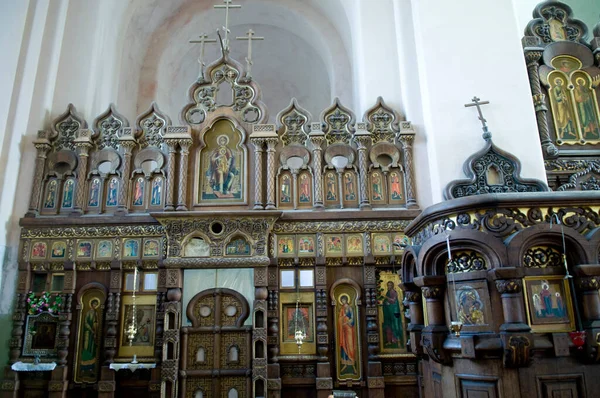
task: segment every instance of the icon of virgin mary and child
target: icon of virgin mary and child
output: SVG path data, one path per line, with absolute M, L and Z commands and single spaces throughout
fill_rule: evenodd
M 217 138 L 218 147 L 213 150 L 209 160 L 209 168 L 206 174 L 209 179 L 209 182 L 214 194 L 219 198 L 227 197 L 230 198 L 234 197 L 231 191 L 235 191 L 234 182 L 234 177 L 240 173 L 235 164 L 235 156 L 232 150 L 227 147 L 229 139 L 226 135 L 222 135 Z

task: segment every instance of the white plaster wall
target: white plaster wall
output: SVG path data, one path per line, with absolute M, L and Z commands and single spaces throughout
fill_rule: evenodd
M 275 121 L 276 114 L 288 105 L 292 97 L 296 97 L 301 105 L 310 111 L 314 118 L 318 118 L 321 111 L 331 103 L 331 89 L 330 76 L 324 61 L 312 46 L 299 37 L 290 32 L 271 25 L 237 25 L 232 27 L 232 37 L 241 36 L 251 28 L 266 40 L 253 42 L 253 59 L 252 76 L 262 89 L 263 94 L 262 99 L 269 109 L 271 122 Z M 198 31 L 189 23 L 188 28 L 177 32 L 168 40 L 179 44 L 166 46 L 162 54 L 148 53 L 142 72 L 137 102 L 137 114 L 143 112 L 153 100 L 157 101 L 162 111 L 170 115 L 176 121 L 181 110 L 188 102 L 188 90 L 191 84 L 196 81 L 199 71 L 197 59 L 200 47 L 187 44 L 187 40 Z M 247 41 L 233 40 L 231 44 L 230 56 L 245 65 L 245 59 L 247 52 Z M 220 48 L 213 44 L 205 50 L 205 64 L 220 58 Z
M 281 103 L 286 105 L 293 96 L 310 98 L 310 102 L 329 103 L 334 96 L 339 96 L 345 104 L 352 106 L 352 77 L 350 59 L 345 43 L 336 25 L 323 16 L 322 8 L 313 7 L 311 2 L 301 3 L 290 0 L 241 0 L 242 10 L 230 10 L 230 39 L 244 34 L 247 27 L 252 26 L 258 35 L 267 37 L 265 41 L 255 43 L 253 75 L 265 94 L 263 98 L 267 100 L 267 92 L 275 96 L 270 112 L 273 117 L 282 107 L 275 105 Z M 174 69 L 180 71 L 197 69 L 196 56 L 199 52 L 198 46 L 189 44 L 188 40 L 204 32 L 214 35 L 215 30 L 223 24 L 224 11 L 212 9 L 212 3 L 188 1 L 131 3 L 137 8 L 128 21 L 124 21 L 128 26 L 122 41 L 117 46 L 122 45 L 118 108 L 127 116 L 140 113 L 152 99 L 159 99 L 160 109 L 170 108 L 186 97 L 187 89 L 195 79 L 197 72 L 189 76 L 183 73 L 172 74 Z M 246 52 L 245 45 L 232 41 L 232 56 L 243 63 Z M 218 57 L 218 51 L 213 44 L 208 50 L 206 64 Z M 290 81 L 290 76 L 295 76 L 294 85 L 281 84 Z M 323 100 L 322 90 L 326 86 L 330 90 Z M 185 87 L 185 91 L 174 93 L 175 87 Z M 321 88 L 317 91 L 310 91 L 315 85 Z M 331 0 L 326 4 L 334 4 L 338 0 Z M 315 107 L 317 115 L 321 112 Z
M 466 158 L 483 147 L 481 126 L 475 108 L 465 109 L 464 105 L 475 95 L 492 103 L 483 109 L 495 143 L 519 158 L 522 163 L 522 175 L 545 181 L 545 174 L 532 101 L 520 42 L 521 36 L 510 0 L 462 0 L 459 8 L 456 3 L 443 0 L 414 0 L 412 5 L 425 133 L 427 137 L 431 180 L 431 195 L 434 203 L 442 200 L 442 189 L 452 180 L 463 177 L 462 166 Z

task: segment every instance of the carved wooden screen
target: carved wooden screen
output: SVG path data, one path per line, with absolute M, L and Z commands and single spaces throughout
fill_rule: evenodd
M 182 328 L 182 361 L 181 372 L 183 379 L 181 383 L 182 397 L 203 398 L 236 396 L 242 398 L 251 397 L 251 337 L 252 327 L 243 325 L 249 314 L 249 305 L 245 298 L 236 291 L 222 288 L 202 291 L 192 298 L 187 308 L 187 315 L 193 326 Z

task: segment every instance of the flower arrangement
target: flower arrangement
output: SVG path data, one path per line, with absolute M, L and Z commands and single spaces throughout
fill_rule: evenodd
M 33 315 L 38 314 L 44 312 L 48 312 L 54 314 L 58 314 L 60 310 L 62 303 L 62 297 L 58 296 L 52 296 L 47 292 L 42 292 L 41 296 L 37 297 L 32 291 L 29 291 L 27 298 L 27 302 L 28 314 Z

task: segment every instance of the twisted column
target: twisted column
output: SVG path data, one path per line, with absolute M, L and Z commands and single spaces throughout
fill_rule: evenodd
M 178 193 L 178 200 L 177 211 L 187 211 L 186 202 L 187 193 L 188 173 L 188 167 L 189 149 L 192 144 L 192 139 L 183 139 L 179 140 L 180 150 L 179 186 Z
M 413 149 L 412 145 L 415 137 L 415 133 L 412 129 L 410 122 L 403 122 L 403 126 L 407 126 L 410 130 L 406 132 L 402 131 L 398 138 L 402 146 L 404 166 L 405 184 L 406 190 L 405 195 L 407 208 L 417 208 L 418 206 L 416 196 L 416 191 L 414 179 L 413 156 Z
M 168 147 L 168 160 L 167 183 L 166 200 L 165 207 L 164 211 L 175 211 L 174 200 L 174 195 L 175 173 L 176 149 L 179 140 L 175 139 L 164 139 Z
M 131 140 L 124 140 L 120 142 L 120 146 L 125 150 L 123 154 L 124 160 L 123 171 L 121 181 L 121 188 L 119 192 L 118 201 L 118 213 L 127 213 L 127 195 L 130 190 L 129 188 L 130 184 L 131 165 L 132 151 L 135 145 L 135 141 Z
M 37 155 L 35 163 L 35 169 L 32 193 L 30 199 L 29 210 L 26 216 L 33 217 L 39 214 L 40 199 L 45 169 L 45 164 L 48 152 L 51 148 L 49 141 L 45 137 L 46 132 L 40 131 L 37 136 L 42 136 L 44 137 L 33 142 L 37 151 Z
M 314 184 L 313 207 L 320 208 L 324 207 L 323 200 L 322 165 L 322 145 L 325 140 L 325 136 L 321 129 L 321 123 L 311 123 L 311 131 L 309 135 L 309 139 L 313 149 L 313 166 Z
M 370 208 L 371 206 L 368 194 L 367 183 L 368 177 L 367 154 L 366 152 L 368 147 L 371 143 L 371 134 L 365 129 L 358 129 L 354 136 L 354 141 L 356 142 L 358 151 L 359 175 L 359 183 L 360 191 L 359 208 Z
M 267 145 L 267 200 L 266 209 L 269 210 L 276 209 L 275 198 L 275 180 L 276 176 L 275 163 L 275 148 L 279 140 L 278 138 L 266 138 L 265 141 Z
M 548 122 L 546 113 L 548 110 L 545 104 L 545 96 L 542 91 L 540 82 L 539 69 L 539 61 L 542 56 L 542 50 L 537 48 L 532 51 L 526 51 L 525 56 L 527 65 L 527 69 L 535 108 L 537 121 L 541 144 L 545 152 L 546 156 L 553 158 L 558 156 L 558 150 L 552 141 L 550 137 Z
M 79 137 L 74 141 L 78 151 L 78 169 L 76 193 L 74 207 L 74 213 L 82 214 L 85 200 L 85 185 L 87 173 L 89 153 L 89 150 L 92 146 L 91 141 L 79 141 L 78 143 Z
M 251 142 L 255 149 L 255 162 L 255 189 L 254 210 L 260 210 L 264 209 L 263 196 L 263 159 L 265 140 L 264 138 L 251 138 Z

